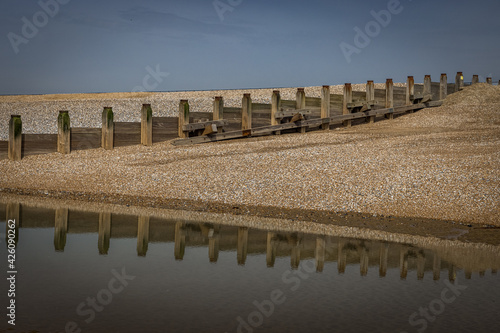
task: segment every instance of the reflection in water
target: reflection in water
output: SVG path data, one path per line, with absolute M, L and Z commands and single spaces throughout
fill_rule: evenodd
M 138 224 L 137 247 L 137 252 L 138 256 L 146 256 L 146 254 L 148 249 L 149 237 L 149 222 L 150 218 L 145 216 L 139 216 L 138 220 Z
M 110 244 L 111 232 L 111 213 L 107 213 L 101 212 L 99 215 L 99 229 L 98 244 L 99 254 L 104 255 L 108 254 Z
M 16 245 L 17 245 L 19 237 L 20 217 L 20 204 L 18 203 L 8 203 L 6 207 L 6 221 L 15 221 L 15 235 L 14 240 Z M 8 243 L 9 227 L 9 223 L 6 223 L 6 244 Z
M 175 259 L 178 260 L 183 260 L 185 251 L 186 241 L 185 227 L 185 223 L 181 222 L 176 222 L 175 225 Z
M 55 250 L 60 252 L 64 251 L 66 243 L 66 236 L 68 229 L 68 212 L 69 212 L 67 208 L 58 208 L 55 212 L 55 225 L 54 240 L 54 244 Z

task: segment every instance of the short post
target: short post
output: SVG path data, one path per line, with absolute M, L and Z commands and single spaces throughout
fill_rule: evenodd
M 143 104 L 141 112 L 141 144 L 145 146 L 152 146 L 153 143 L 152 138 L 152 109 L 150 104 Z
M 492 85 L 492 78 L 491 77 L 487 77 L 486 79 L 486 83 L 490 85 Z
M 306 98 L 304 88 L 297 88 L 296 99 L 296 109 L 305 109 L 306 105 Z
M 444 100 L 447 96 L 447 75 L 446 73 L 442 73 L 440 79 L 440 100 Z
M 479 83 L 479 79 L 478 75 L 473 75 L 471 84 L 475 84 Z
M 414 95 L 414 80 L 413 76 L 409 76 L 407 77 L 406 92 L 406 105 L 410 105 L 413 104 L 412 98 Z
M 138 219 L 138 224 L 137 247 L 137 252 L 138 256 L 146 256 L 148 248 L 149 238 L 149 223 L 150 219 L 149 216 L 139 216 Z
M 218 96 L 214 98 L 213 107 L 213 119 L 214 121 L 223 119 L 223 111 L 224 105 L 223 98 L 222 96 Z
M 54 245 L 55 251 L 62 252 L 64 251 L 68 226 L 68 215 L 69 211 L 68 208 L 58 208 L 55 212 L 55 220 L 54 241 Z
M 430 99 L 432 95 L 431 84 L 431 76 L 429 75 L 425 75 L 424 80 L 423 95 L 424 99 L 430 96 Z
M 343 106 L 342 115 L 346 115 L 350 114 L 350 110 L 347 108 L 347 104 L 352 102 L 352 88 L 351 83 L 345 83 L 343 93 Z M 351 120 L 347 120 L 343 121 L 343 126 L 347 127 L 351 127 Z
M 245 93 L 242 99 L 242 130 L 250 130 L 252 126 L 252 105 L 251 96 L 248 92 L 246 95 Z
M 330 116 L 330 87 L 327 85 L 323 85 L 321 92 L 321 118 L 329 118 Z M 324 130 L 329 130 L 330 125 L 329 122 L 321 125 L 321 129 Z
M 457 92 L 463 89 L 463 73 L 458 71 L 455 80 L 455 92 Z
M 374 81 L 372 80 L 368 80 L 366 86 L 366 103 L 374 101 L 375 97 Z M 374 123 L 375 119 L 375 116 L 370 116 L 366 118 L 366 121 L 369 123 Z
M 278 125 L 279 123 L 278 119 L 276 119 L 276 113 L 280 111 L 281 107 L 281 102 L 280 91 L 276 90 L 272 92 L 272 97 L 271 118 L 271 125 Z M 274 134 L 279 135 L 281 134 L 281 131 L 275 131 Z
M 187 138 L 189 137 L 189 133 L 184 131 L 184 125 L 189 124 L 190 114 L 189 105 L 188 100 L 180 100 L 179 107 L 179 120 L 178 124 L 179 126 L 178 130 L 178 134 L 180 138 Z
M 9 122 L 9 137 L 8 152 L 8 156 L 9 160 L 16 161 L 20 161 L 22 156 L 22 123 L 20 115 L 11 115 L 11 118 Z
M 392 108 L 394 107 L 393 90 L 394 92 L 393 85 L 393 79 L 387 79 L 386 82 L 386 103 L 385 107 L 388 108 Z M 393 113 L 388 113 L 390 114 L 385 114 L 384 117 L 388 119 L 393 119 Z
M 58 152 L 64 154 L 70 154 L 70 119 L 68 111 L 59 111 L 58 120 L 58 127 L 57 150 Z
M 111 213 L 107 213 L 101 212 L 99 215 L 98 249 L 100 255 L 104 255 L 108 254 L 110 244 L 111 226 Z
M 114 117 L 113 112 L 111 107 L 104 107 L 102 115 L 102 139 L 101 144 L 102 148 L 108 150 L 112 150 L 113 148 L 114 127 L 114 123 L 113 119 Z

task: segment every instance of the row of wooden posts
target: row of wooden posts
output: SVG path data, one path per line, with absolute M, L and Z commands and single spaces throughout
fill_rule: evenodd
M 323 130 L 328 130 L 331 124 L 340 120 L 344 126 L 351 126 L 351 119 L 365 118 L 370 123 L 374 122 L 376 115 L 382 115 L 391 120 L 394 114 L 393 79 L 386 79 L 386 86 L 385 104 L 381 105 L 382 109 L 376 109 L 374 81 L 367 81 L 366 90 L 366 100 L 353 102 L 353 93 L 351 83 L 344 84 L 342 104 L 342 115 L 334 118 L 330 115 L 330 87 L 326 85 L 322 87 L 321 95 L 320 118 L 303 122 L 306 111 L 306 98 L 304 88 L 297 88 L 295 109 L 285 110 L 281 107 L 280 90 L 273 91 L 271 101 L 271 125 L 254 130 L 252 128 L 252 103 L 250 94 L 244 94 L 242 100 L 241 131 L 230 134 L 221 135 L 221 139 L 227 139 L 258 134 L 281 134 L 281 129 L 297 128 L 300 132 L 304 133 L 308 127 L 318 126 Z M 222 134 L 224 128 L 228 123 L 224 118 L 224 105 L 223 98 L 219 96 L 214 98 L 213 107 L 213 121 L 190 123 L 190 110 L 188 100 L 181 100 L 179 106 L 178 136 L 186 142 L 191 143 L 214 141 L 213 134 Z M 431 81 L 431 76 L 426 74 L 423 85 L 423 94 L 419 95 L 415 94 L 415 85 L 413 76 L 408 76 L 406 84 L 406 108 L 399 109 L 403 112 L 436 105 L 423 104 L 432 100 Z M 12 114 L 9 125 L 8 159 L 17 161 L 21 159 L 22 149 L 22 125 L 21 116 Z M 70 116 L 68 111 L 60 111 L 57 120 L 58 125 L 57 152 L 64 154 L 70 154 L 71 136 Z M 102 115 L 102 129 L 101 146 L 108 150 L 113 149 L 114 123 L 112 107 L 104 107 Z M 152 109 L 150 104 L 143 104 L 141 112 L 141 145 L 152 146 Z M 439 99 L 443 100 L 449 94 L 446 74 L 441 74 L 440 82 Z M 455 79 L 455 92 L 461 90 L 464 85 L 462 72 L 458 72 Z M 198 142 L 188 138 L 194 133 L 202 136 Z M 479 83 L 478 75 L 473 75 L 472 84 Z M 288 124 L 281 124 L 283 118 L 288 118 Z M 487 77 L 487 83 L 492 84 L 492 79 Z M 352 114 L 360 111 L 365 113 Z M 182 144 L 183 140 L 177 141 Z

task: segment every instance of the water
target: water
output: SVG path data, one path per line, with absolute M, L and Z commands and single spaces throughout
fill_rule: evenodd
M 9 325 L 5 315 L 0 321 L 0 332 L 313 332 L 433 332 L 492 332 L 497 325 L 500 306 L 499 277 L 496 272 L 499 265 L 498 247 L 488 246 L 477 251 L 467 245 L 447 246 L 430 244 L 424 248 L 411 245 L 292 232 L 269 231 L 194 221 L 102 213 L 91 213 L 69 210 L 67 226 L 64 219 L 65 211 L 31 207 L 23 205 L 18 214 L 18 240 L 16 250 L 16 327 Z M 4 274 L 8 271 L 7 248 L 4 243 L 0 248 L 0 257 Z M 0 286 L 3 310 L 8 304 L 7 292 L 9 287 L 4 278 Z M 0 203 L 0 228 L 6 230 L 6 206 Z

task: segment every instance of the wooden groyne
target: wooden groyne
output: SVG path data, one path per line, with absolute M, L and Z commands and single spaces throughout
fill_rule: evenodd
M 9 141 L 0 141 L 0 159 L 19 160 L 25 156 L 58 152 L 64 155 L 76 150 L 91 149 L 103 147 L 108 150 L 118 147 L 141 144 L 149 146 L 155 143 L 176 139 L 173 145 L 184 145 L 264 135 L 276 135 L 293 132 L 303 133 L 313 130 L 327 130 L 335 126 L 350 126 L 365 122 L 372 123 L 377 119 L 393 119 L 394 116 L 416 111 L 426 108 L 440 106 L 447 95 L 461 90 L 465 85 L 462 72 L 458 72 L 455 77 L 455 83 L 448 83 L 448 76 L 442 73 L 439 82 L 432 82 L 430 75 L 425 76 L 423 84 L 415 84 L 412 75 L 407 78 L 406 87 L 395 87 L 391 78 L 386 80 L 385 89 L 376 89 L 372 80 L 366 83 L 366 91 L 353 91 L 350 82 L 344 85 L 343 94 L 330 94 L 330 86 L 322 86 L 321 97 L 307 97 L 303 88 L 297 88 L 296 100 L 285 100 L 280 98 L 280 90 L 273 91 L 270 104 L 252 103 L 251 94 L 243 94 L 241 107 L 225 107 L 223 97 L 215 96 L 213 103 L 213 112 L 190 112 L 189 100 L 180 100 L 178 117 L 154 117 L 150 104 L 143 104 L 141 111 L 141 122 L 115 122 L 112 107 L 103 106 L 101 128 L 86 128 L 70 127 L 71 110 L 60 111 L 57 121 L 58 125 L 58 134 L 22 134 L 22 117 L 13 114 L 9 124 Z M 479 83 L 478 75 L 474 75 L 470 84 Z M 492 79 L 488 78 L 487 83 L 492 84 Z

